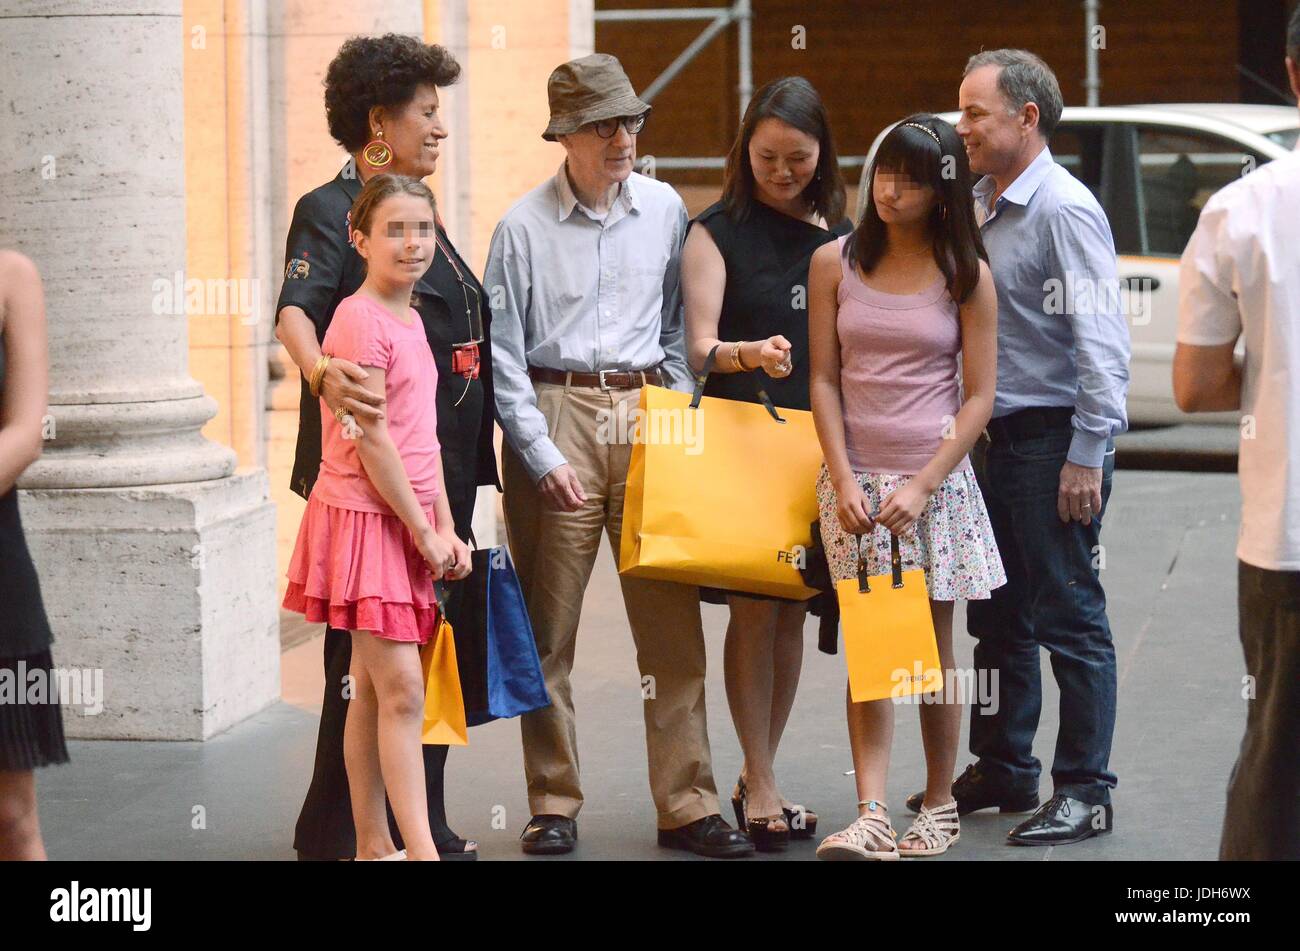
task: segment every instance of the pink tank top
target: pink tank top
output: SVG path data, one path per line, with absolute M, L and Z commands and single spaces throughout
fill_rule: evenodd
M 841 385 L 847 455 L 854 471 L 915 475 L 933 458 L 943 437 L 954 433 L 953 421 L 960 407 L 958 368 L 961 338 L 958 306 L 949 294 L 942 276 L 920 294 L 893 295 L 867 287 L 844 254 L 845 236 L 838 240 L 843 277 L 838 290 L 837 331 L 840 345 Z M 967 458 L 958 468 L 970 465 Z

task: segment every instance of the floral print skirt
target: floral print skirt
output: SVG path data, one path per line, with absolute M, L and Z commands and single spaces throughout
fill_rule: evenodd
M 986 599 L 1007 580 L 974 471 L 967 460 L 951 472 L 929 500 L 918 520 L 898 539 L 904 568 L 923 568 L 930 600 Z M 822 539 L 833 581 L 856 578 L 858 567 L 854 536 L 844 531 L 838 518 L 836 494 L 827 469 L 823 464 L 817 484 Z M 891 492 L 908 482 L 912 476 L 888 473 L 854 472 L 866 496 L 869 511 L 877 511 Z M 872 576 L 890 572 L 890 532 L 880 526 L 870 537 L 862 536 L 861 552 Z

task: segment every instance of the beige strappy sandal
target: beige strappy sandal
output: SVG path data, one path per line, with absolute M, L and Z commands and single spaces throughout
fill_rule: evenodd
M 884 804 L 872 800 L 859 802 L 858 806 L 867 806 L 868 812 L 860 816 L 846 829 L 826 837 L 819 845 L 816 851 L 817 858 L 830 861 L 891 861 L 900 859 L 896 834 L 893 829 Z
M 902 843 L 919 842 L 921 847 L 899 848 L 900 855 L 904 857 L 923 857 L 943 854 L 960 839 L 960 823 L 955 800 L 932 809 L 923 807 L 902 839 Z

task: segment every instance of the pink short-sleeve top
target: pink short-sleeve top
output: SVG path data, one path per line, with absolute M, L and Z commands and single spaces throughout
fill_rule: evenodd
M 322 352 L 363 366 L 384 369 L 386 376 L 385 422 L 421 506 L 431 506 L 438 496 L 437 469 L 440 447 L 438 439 L 436 401 L 437 369 L 421 318 L 414 309 L 408 309 L 406 324 L 382 304 L 356 293 L 339 302 L 322 343 Z M 337 508 L 392 515 L 392 509 L 370 482 L 356 450 L 356 440 L 349 438 L 322 398 L 320 405 L 322 421 L 322 460 L 320 474 L 311 496 Z

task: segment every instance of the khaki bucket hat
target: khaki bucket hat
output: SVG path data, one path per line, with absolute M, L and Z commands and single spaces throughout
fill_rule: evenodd
M 541 136 L 548 141 L 556 141 L 557 135 L 575 132 L 586 123 L 625 116 L 636 116 L 650 111 L 651 106 L 638 98 L 618 59 L 610 54 L 592 54 L 563 64 L 554 70 L 548 79 L 548 95 L 550 110 L 550 123 Z

